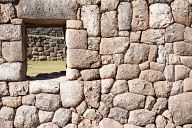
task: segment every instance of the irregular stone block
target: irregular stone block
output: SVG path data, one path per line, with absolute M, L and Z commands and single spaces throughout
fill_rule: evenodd
M 81 76 L 84 81 L 86 81 L 95 80 L 100 78 L 99 70 L 97 69 L 87 69 L 89 70 L 85 70 L 81 71 Z
M 158 115 L 155 122 L 157 127 L 160 128 L 165 128 L 166 124 L 167 124 L 167 122 L 164 116 L 160 115 Z
M 141 79 L 135 79 L 133 80 L 129 80 L 128 82 L 129 88 L 129 92 L 130 92 L 143 95 L 147 95 L 154 96 L 155 94 L 155 93 L 152 83 L 149 82 Z
M 22 34 L 22 32 L 21 25 L 17 25 L 7 24 L 1 24 L 0 27 L 0 40 L 21 40 Z
M 83 28 L 83 22 L 80 20 L 67 20 L 66 23 L 66 28 L 69 29 L 79 29 Z
M 74 107 L 78 105 L 79 105 L 83 98 L 83 84 L 82 82 L 74 81 L 65 81 L 67 82 L 62 82 L 60 85 L 60 92 L 62 104 L 65 107 Z
M 159 71 L 151 70 L 143 70 L 145 71 L 141 71 L 139 78 L 150 82 L 154 82 L 162 80 L 166 79 L 165 78 L 163 73 Z
M 152 110 L 153 111 L 157 113 L 158 114 L 162 114 L 167 108 L 168 103 L 166 98 L 158 98 L 157 101 L 154 106 Z
M 124 128 L 143 128 L 135 125 L 130 124 L 126 124 L 125 123 Z
M 39 110 L 38 117 L 39 115 L 39 120 L 41 124 L 48 122 L 51 122 L 54 114 L 54 112 L 51 112 Z
M 88 38 L 88 49 L 91 50 L 97 50 L 95 51 L 99 50 L 100 43 L 101 39 L 100 37 L 92 37 Z
M 98 52 L 99 51 L 94 51 L 82 49 L 68 49 L 67 52 L 67 66 L 70 68 L 82 69 L 87 68 L 95 68 L 100 66 L 101 64 L 100 56 Z
M 191 69 L 192 69 L 192 62 L 191 64 L 192 60 L 192 57 L 190 56 L 180 56 L 181 63 Z
M 167 53 L 165 48 L 164 45 L 159 45 L 158 48 L 158 55 L 157 62 L 161 64 L 165 64 L 166 63 L 166 59 Z
M 151 96 L 147 96 L 145 104 L 145 109 L 150 110 L 152 109 L 156 101 L 156 99 L 155 98 Z
M 9 97 L 2 97 L 2 101 L 3 105 L 11 108 L 16 108 L 20 106 L 21 104 L 21 97 L 13 97 L 7 96 Z
M 138 78 L 139 74 L 140 74 L 140 70 L 138 65 L 123 64 L 121 65 L 119 65 L 118 68 L 117 72 L 116 79 L 121 80 L 128 80 L 136 78 Z
M 168 108 L 173 116 L 173 120 L 176 126 L 186 124 L 188 124 L 192 122 L 192 113 L 191 108 L 192 104 L 191 100 L 192 94 L 191 92 L 186 92 L 188 93 L 184 93 L 173 96 L 170 97 L 168 101 Z
M 119 0 L 109 0 L 111 1 L 107 0 L 101 0 L 101 11 L 111 11 L 116 10 L 117 7 L 119 3 Z
M 98 36 L 100 33 L 100 11 L 98 5 L 86 5 L 88 6 L 83 6 L 81 10 L 81 20 L 83 21 L 84 27 L 85 28 L 87 29 L 88 36 Z
M 120 94 L 114 97 L 113 103 L 115 107 L 118 107 L 123 108 L 129 111 L 131 110 L 140 109 L 144 108 L 145 98 L 145 96 L 131 93 L 127 92 L 129 93 L 126 93 Z
M 27 81 L 23 82 L 10 82 L 9 84 L 9 88 L 10 96 L 25 96 L 28 92 L 29 88 L 28 90 L 29 86 L 29 82 Z
M 163 72 L 165 68 L 165 64 L 161 64 L 157 62 L 150 62 L 150 69 Z
M 150 19 L 149 23 L 151 28 L 165 28 L 174 21 L 173 20 L 171 9 L 169 5 L 167 4 L 155 3 L 157 4 L 154 4 L 150 5 Z
M 132 15 L 132 11 L 131 4 L 128 2 L 121 2 L 118 7 L 118 22 L 119 30 L 129 30 L 131 27 Z
M 110 90 L 114 82 L 114 80 L 112 79 L 102 79 L 101 82 L 101 93 L 106 94 L 104 93 L 109 93 Z
M 22 106 L 17 109 L 15 118 L 14 123 L 15 128 L 19 128 L 23 127 L 30 128 L 28 127 L 32 128 L 36 128 L 38 126 L 39 122 L 38 115 L 38 111 L 36 107 L 34 106 L 24 106 L 26 105 Z
M 173 65 L 166 65 L 164 70 L 164 74 L 167 81 L 174 81 L 175 79 L 175 66 Z
M 149 57 L 148 55 L 148 60 L 151 61 L 155 62 L 157 57 L 158 50 L 158 46 L 154 45 L 150 45 L 149 48 L 150 46 Z
M 2 107 L 0 111 L 0 118 L 7 121 L 13 121 L 14 120 L 15 112 L 13 108 L 6 107 Z M 0 124 L 0 126 L 1 126 L 1 125 Z
M 102 14 L 101 19 L 101 36 L 104 37 L 113 37 L 117 36 L 118 33 L 117 28 L 118 26 L 117 15 L 116 11 L 109 11 L 111 12 L 106 12 Z M 109 0 L 105 0 L 107 1 Z
M 135 31 L 137 32 L 132 31 L 130 34 L 130 43 L 139 43 L 140 41 L 141 35 L 141 31 Z
M 61 96 L 52 94 L 40 93 L 42 94 L 37 94 L 36 97 L 36 107 L 41 110 L 48 111 L 53 111 L 57 110 L 60 106 L 60 97 Z
M 130 112 L 130 114 L 129 118 L 128 123 L 131 124 L 139 126 L 143 126 L 154 123 L 155 122 L 155 118 L 156 114 L 157 113 L 143 109 L 139 109 L 141 110 L 135 110 Z
M 100 4 L 101 2 L 101 0 L 77 0 L 77 2 L 81 5 L 87 5 L 96 4 Z
M 165 98 L 169 96 L 171 91 L 172 85 L 173 84 L 167 81 L 157 81 L 159 82 L 155 82 L 154 85 L 155 92 L 157 97 L 165 97 Z
M 184 42 L 184 41 L 180 42 L 175 42 L 173 45 L 174 50 L 174 54 L 182 56 L 192 56 L 192 45 L 189 44 Z
M 148 0 L 149 4 L 158 3 L 170 3 L 174 0 Z
M 150 49 L 148 45 L 146 44 L 135 44 L 131 43 L 129 48 L 126 54 L 125 53 L 124 61 L 125 63 L 134 64 L 139 64 L 148 60 L 149 50 Z
M 104 104 L 110 108 L 114 107 L 113 106 L 113 96 L 114 98 L 113 94 L 104 94 L 102 95 L 101 96 L 101 101 L 104 103 L 106 103 Z
M 7 23 L 10 19 L 15 17 L 14 10 L 14 8 L 12 4 L 0 4 L 0 9 L 1 7 L 0 14 L 0 23 Z
M 80 73 L 79 70 L 75 69 L 67 68 L 66 71 L 66 75 L 67 79 L 72 80 L 76 80 L 80 77 Z
M 59 126 L 51 122 L 47 122 L 49 123 L 45 123 L 38 126 L 37 128 L 44 128 L 48 127 L 55 128 L 59 128 Z
M 183 81 L 181 80 L 179 81 L 177 81 L 173 82 L 172 88 L 171 91 L 171 95 L 170 93 L 171 96 L 179 94 L 183 92 Z
M 186 78 L 185 80 L 184 78 L 183 84 L 183 88 L 184 92 L 191 92 L 192 90 L 191 82 L 192 84 L 192 78 Z
M 47 0 L 46 2 L 43 0 L 38 1 L 34 0 L 20 0 L 18 5 L 16 6 L 18 19 L 19 18 L 24 19 L 54 19 L 63 20 L 63 19 L 67 20 L 71 20 L 76 19 L 77 15 L 78 4 L 77 4 L 76 0 L 68 0 L 62 1 L 64 0 L 59 0 L 56 2 L 53 0 Z
M 175 80 L 183 80 L 189 76 L 190 69 L 187 67 L 183 65 L 175 65 Z
M 0 0 L 1 3 L 10 3 L 15 2 L 15 0 Z
M 146 0 L 135 0 L 133 1 L 132 2 L 133 14 L 132 21 L 131 25 L 133 30 L 135 31 L 142 30 L 146 30 L 149 26 L 149 19 L 148 6 Z
M 66 32 L 66 44 L 68 48 L 73 49 L 73 48 L 76 49 L 86 49 L 87 47 L 88 42 L 87 31 L 85 30 L 81 30 L 67 29 Z
M 186 27 L 185 30 L 184 35 L 184 39 L 186 43 L 190 43 L 191 45 L 192 41 L 192 37 L 191 36 L 192 32 L 192 28 Z
M 30 106 L 35 106 L 36 98 L 37 97 L 33 94 L 29 95 L 27 95 L 22 97 L 22 104 L 25 105 L 30 105 L 28 106 L 32 105 Z
M 6 82 L 0 82 L 0 95 L 1 97 L 9 95 L 9 88 Z
M 104 119 L 100 121 L 99 126 L 101 128 L 123 128 L 123 125 L 117 121 L 114 120 L 109 118 L 104 118 Z
M 116 76 L 116 66 L 113 64 L 109 64 L 111 65 L 105 65 L 101 67 L 103 68 L 100 68 L 99 72 L 100 70 L 100 77 L 103 79 L 111 78 L 115 78 Z
M 113 83 L 113 87 L 112 87 L 110 92 L 114 95 L 117 95 L 123 93 L 128 92 L 128 85 L 126 80 L 116 80 L 114 84 Z

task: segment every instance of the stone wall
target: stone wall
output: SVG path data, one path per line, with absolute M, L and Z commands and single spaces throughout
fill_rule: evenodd
M 28 34 L 27 41 L 28 46 L 27 51 L 27 57 L 29 60 L 38 61 L 38 60 L 43 61 L 47 60 L 49 61 L 64 60 L 66 57 L 66 44 L 64 38 L 64 31 L 62 27 L 51 27 L 47 28 L 39 27 L 37 28 L 28 28 L 27 31 L 27 36 Z
M 0 0 L 1 5 L 0 22 L 0 36 L 2 56 L 0 60 L 0 78 L 1 82 L 0 94 L 1 98 L 0 123 L 1 127 L 6 128 L 45 128 L 49 127 L 54 128 L 188 128 L 192 127 L 192 64 L 191 11 L 192 0 L 77 0 L 47 0 L 45 3 L 44 0 L 20 0 L 18 5 L 11 4 L 12 0 Z M 26 24 L 66 24 L 67 65 L 66 80 L 54 81 L 29 81 L 25 80 L 26 57 L 25 52 L 25 27 Z

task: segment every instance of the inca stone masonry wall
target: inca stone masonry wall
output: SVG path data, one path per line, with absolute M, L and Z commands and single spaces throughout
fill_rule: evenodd
M 17 3 L 12 0 L 0 0 L 1 13 L 0 14 L 0 39 L 1 43 L 0 76 L 1 83 L 0 84 L 1 107 L 0 114 L 0 127 L 5 128 L 192 128 L 192 122 L 192 44 L 191 11 L 192 0 L 45 0 L 19 0 Z M 55 81 L 28 81 L 25 79 L 26 71 L 26 26 L 30 24 L 63 25 L 66 23 L 67 65 L 67 80 Z

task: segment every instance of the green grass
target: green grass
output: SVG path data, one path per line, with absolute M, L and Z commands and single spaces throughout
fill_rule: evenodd
M 27 74 L 29 76 L 36 76 L 37 74 L 44 73 L 49 73 L 56 72 L 65 71 L 66 69 L 66 62 L 64 61 L 30 61 L 29 59 L 28 63 Z

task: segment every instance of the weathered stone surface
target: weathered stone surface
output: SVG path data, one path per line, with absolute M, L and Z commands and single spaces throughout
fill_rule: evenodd
M 37 128 L 59 128 L 57 125 L 51 122 L 47 123 L 45 123 L 38 126 Z
M 71 110 L 63 108 L 60 108 L 55 112 L 52 122 L 60 126 L 60 127 L 64 127 L 69 121 L 71 118 L 71 114 L 72 114 Z
M 104 118 L 104 119 L 100 121 L 99 126 L 101 128 L 123 128 L 123 125 L 122 125 L 118 122 L 112 119 L 106 118 Z
M 180 41 L 184 40 L 184 25 L 178 24 L 179 23 L 175 23 L 171 25 L 166 28 L 165 39 L 166 42 L 173 42 Z
M 174 0 L 148 0 L 149 4 L 158 3 L 170 3 Z
M 188 93 L 184 93 L 173 96 L 170 97 L 168 103 L 169 104 L 168 107 L 170 108 L 168 108 L 171 112 L 171 113 L 173 116 L 173 120 L 176 126 L 190 123 L 192 122 L 192 113 L 191 108 L 192 104 L 191 100 L 192 94 L 191 92 L 186 92 Z
M 150 96 L 147 96 L 145 104 L 145 109 L 151 110 L 153 107 L 156 101 L 154 97 Z
M 167 100 L 166 98 L 158 98 L 157 101 L 154 106 L 152 110 L 153 111 L 157 113 L 158 114 L 162 114 L 167 108 L 167 103 L 168 105 Z
M 116 79 L 121 80 L 128 80 L 136 78 L 139 76 L 140 70 L 138 65 L 123 64 L 121 65 L 119 65 L 118 68 L 117 72 Z
M 0 17 L 0 23 L 7 23 L 10 19 L 15 17 L 14 10 L 14 8 L 12 4 L 0 4 L 1 9 L 0 14 L 1 12 Z
M 192 41 L 192 37 L 190 36 L 192 33 L 192 29 L 188 27 L 186 27 L 185 30 L 184 35 L 184 39 L 186 43 L 190 43 L 191 45 Z
M 158 128 L 165 128 L 165 127 L 167 123 L 167 122 L 164 116 L 160 115 L 158 115 L 155 122 L 157 127 Z
M 87 105 L 85 101 L 83 101 L 80 105 L 76 107 L 77 113 L 81 115 L 86 111 L 87 107 Z
M 168 57 L 169 57 L 168 60 L 169 64 L 172 65 L 177 65 L 181 64 L 180 58 L 181 57 L 175 54 L 169 54 Z
M 0 27 L 0 40 L 21 40 L 22 34 L 21 25 L 17 25 L 7 24 L 1 24 Z
M 84 118 L 92 120 L 96 120 L 97 117 L 95 116 L 97 116 L 96 111 L 95 109 L 88 109 L 84 112 L 83 116 Z
M 156 45 L 150 45 L 149 48 L 150 46 L 149 57 L 148 55 L 148 60 L 151 61 L 155 62 L 156 60 L 157 55 L 158 51 L 158 46 Z
M 114 82 L 114 80 L 112 79 L 102 79 L 101 82 L 101 93 L 105 93 L 103 94 L 108 93 L 109 93 L 111 88 L 112 88 L 112 86 Z
M 30 105 L 34 106 L 35 104 L 36 96 L 33 94 L 29 95 L 27 95 L 22 97 L 22 104 L 25 105 Z
M 68 124 L 63 128 L 78 128 L 77 124 L 73 124 L 71 123 L 72 124 Z
M 92 37 L 88 38 L 88 49 L 91 50 L 99 50 L 99 47 L 101 39 L 100 37 Z
M 98 111 L 104 118 L 108 117 L 108 115 L 110 110 L 109 107 L 105 104 L 106 103 L 100 102 L 100 108 L 99 106 Z
M 151 28 L 165 28 L 174 21 L 173 20 L 171 9 L 169 5 L 167 4 L 155 3 L 157 4 L 154 4 L 150 5 L 150 18 L 149 23 Z
M 112 11 L 116 9 L 119 2 L 119 0 L 109 0 L 111 1 L 105 0 L 101 0 L 101 11 Z
M 83 6 L 81 12 L 82 17 L 81 18 L 83 22 L 84 26 L 85 29 L 86 27 L 88 35 L 91 36 L 98 36 L 100 33 L 100 14 L 99 10 L 100 12 L 98 5 L 86 5 L 88 6 Z
M 9 84 L 9 88 L 10 96 L 23 96 L 27 94 L 28 93 L 29 83 L 30 82 L 27 81 L 23 82 L 10 82 Z
M 129 118 L 128 123 L 131 124 L 139 126 L 144 126 L 148 124 L 154 123 L 155 122 L 155 118 L 156 114 L 157 113 L 143 109 L 139 109 L 141 110 L 135 110 L 130 112 L 130 114 Z
M 99 107 L 99 103 L 101 91 L 101 84 L 100 80 L 96 80 L 98 81 L 88 81 L 84 82 L 84 91 L 85 99 L 88 105 L 93 106 L 91 107 L 97 108 Z
M 174 19 L 175 22 L 185 25 L 190 25 L 190 17 L 189 12 L 190 8 L 189 10 L 189 5 L 188 0 L 184 0 L 180 1 L 181 0 L 176 0 L 172 2 L 171 5 L 173 15 Z
M 16 81 L 23 80 L 25 77 L 26 69 L 25 71 L 24 64 L 18 62 L 16 63 L 6 63 L 0 64 L 0 70 L 1 68 L 0 73 L 0 80 L 7 81 Z
M 36 128 L 38 126 L 39 122 L 38 115 L 38 111 L 36 107 L 34 106 L 24 106 L 26 105 L 22 106 L 17 109 L 15 118 L 14 122 L 14 126 L 17 128 L 22 128 L 20 127 L 27 128 Z
M 148 45 L 146 44 L 137 44 L 131 43 L 129 48 L 126 54 L 125 53 L 124 61 L 125 63 L 134 64 L 138 64 L 144 62 L 148 60 L 149 50 L 150 49 Z
M 99 70 L 97 69 L 87 69 L 89 70 L 84 70 L 80 72 L 81 74 L 82 79 L 85 81 L 94 80 L 99 79 L 100 75 L 99 74 Z
M 190 56 L 180 56 L 181 63 L 191 69 L 192 67 L 192 62 L 191 64 L 192 60 L 192 57 Z
M 157 62 L 161 64 L 165 64 L 166 63 L 166 59 L 167 53 L 165 48 L 164 45 L 159 45 L 158 48 L 158 55 Z
M 182 80 L 188 77 L 189 75 L 190 69 L 187 67 L 183 65 L 176 65 L 175 68 L 175 80 Z
M 139 64 L 139 67 L 141 71 L 150 69 L 150 65 L 149 61 L 146 61 L 146 62 Z
M 110 111 L 109 115 L 108 116 L 108 117 L 113 119 L 121 123 L 127 123 L 128 113 L 128 111 L 124 109 L 116 107 L 115 108 L 111 108 Z
M 2 107 L 0 111 L 0 119 L 2 119 L 8 121 L 13 121 L 14 120 L 15 112 L 13 108 L 6 107 Z
M 55 3 L 54 0 L 50 0 L 45 2 L 42 0 L 38 1 L 34 0 L 20 0 L 18 6 L 16 7 L 17 9 L 17 15 L 19 18 L 26 19 L 56 19 L 63 20 L 61 19 L 69 20 L 76 19 L 76 16 L 78 4 L 77 5 L 76 0 L 66 0 L 64 1 L 60 0 Z
M 101 2 L 101 0 L 75 0 L 81 5 L 85 5 L 96 4 L 100 4 Z
M 157 97 L 168 97 L 170 95 L 172 86 L 172 83 L 171 83 L 167 81 L 157 81 L 159 82 L 155 82 L 154 85 L 155 92 Z
M 166 42 L 164 41 L 165 35 L 165 30 L 163 29 L 149 29 L 147 30 L 142 32 L 141 41 L 141 42 L 149 44 L 163 44 Z
M 164 79 L 164 74 L 162 72 L 153 70 L 143 70 L 145 71 L 141 71 L 139 78 L 150 82 L 155 82 L 160 80 L 164 80 L 165 78 Z
M 116 74 L 116 66 L 113 64 L 109 64 L 111 65 L 105 65 L 101 68 L 100 68 L 99 72 L 100 70 L 100 77 L 103 79 L 111 78 L 115 78 Z
M 66 23 L 66 28 L 69 29 L 79 29 L 83 28 L 83 22 L 80 20 L 67 20 Z
M 175 66 L 173 65 L 166 65 L 164 70 L 164 74 L 167 81 L 174 81 L 175 79 Z
M 66 75 L 67 79 L 72 80 L 76 80 L 80 77 L 80 73 L 79 70 L 75 69 L 67 68 L 66 71 Z
M 113 60 L 115 65 L 119 65 L 124 63 L 124 54 L 116 54 L 114 55 L 113 56 Z
M 115 107 L 119 107 L 129 110 L 129 111 L 132 110 L 144 108 L 145 96 L 131 93 L 123 93 L 125 94 L 120 94 L 114 97 L 113 103 Z
M 125 123 L 124 128 L 143 128 L 135 125 L 130 124 L 126 124 Z
M 103 55 L 102 54 L 101 59 L 103 65 L 110 64 L 114 64 L 113 57 L 113 55 Z
M 156 62 L 150 62 L 150 69 L 163 72 L 165 67 L 165 64 L 163 64 Z
M 88 68 L 95 68 L 100 66 L 101 64 L 100 60 L 100 56 L 98 52 L 99 51 L 94 51 L 82 49 L 68 49 L 67 52 L 67 66 L 70 68 L 75 68 L 79 69 Z
M 60 92 L 62 104 L 65 107 L 74 107 L 78 105 L 79 105 L 83 98 L 83 83 L 79 81 L 80 82 L 76 81 L 68 81 L 60 83 Z
M 31 94 L 46 93 L 58 93 L 59 91 L 59 83 L 54 81 L 55 82 L 51 81 L 30 81 L 29 90 L 29 91 Z
M 149 82 L 141 79 L 133 79 L 135 80 L 130 80 L 128 81 L 129 89 L 130 92 L 143 95 L 147 95 L 154 96 L 155 94 L 155 93 L 152 83 Z
M 120 94 L 123 93 L 128 92 L 128 85 L 126 80 L 116 80 L 114 84 L 113 83 L 113 87 L 112 87 L 110 92 L 114 95 Z
M 130 42 L 132 43 L 136 43 L 140 42 L 141 35 L 141 31 L 138 31 L 134 32 L 134 31 L 130 33 Z
M 186 92 L 191 92 L 192 91 L 192 87 L 191 82 L 192 84 L 192 78 L 186 78 L 185 80 L 184 78 L 183 85 L 183 91 Z
M 59 95 L 51 94 L 47 94 L 44 93 L 36 95 L 36 107 L 40 109 L 40 110 L 49 111 L 53 111 L 57 110 L 60 106 L 60 97 Z
M 5 96 L 9 95 L 9 89 L 7 88 L 9 88 L 6 82 L 0 82 L 0 96 L 3 97 L 1 96 Z
M 117 29 L 118 23 L 117 19 L 117 15 L 116 11 L 109 11 L 111 12 L 106 12 L 102 14 L 101 19 L 101 36 L 104 37 L 112 37 L 117 36 L 118 32 Z M 109 0 L 104 0 L 107 1 Z M 116 1 L 118 0 L 114 0 Z
M 118 7 L 118 22 L 119 30 L 129 30 L 131 27 L 132 14 L 132 10 L 131 5 L 129 2 L 121 2 Z
M 146 30 L 148 28 L 149 24 L 149 19 L 148 6 L 146 0 L 135 0 L 133 1 L 132 2 L 133 14 L 132 14 L 133 16 L 131 25 L 133 30 L 135 31 L 142 30 Z
M 189 44 L 182 41 L 183 42 L 175 42 L 173 46 L 174 50 L 174 54 L 184 56 L 192 56 L 192 52 L 191 48 L 192 50 L 192 45 Z
M 10 3 L 16 1 L 14 0 L 0 0 L 1 3 Z
M 114 95 L 109 93 L 110 94 L 105 94 L 101 95 L 101 101 L 107 105 L 108 107 L 112 108 L 113 106 L 113 101 Z
M 20 106 L 21 104 L 21 97 L 13 97 L 7 96 L 9 97 L 2 97 L 2 101 L 3 105 L 11 108 L 16 108 Z
M 108 55 L 111 54 L 115 54 L 124 53 L 127 48 L 128 48 L 129 44 L 129 37 L 115 37 L 113 38 L 103 38 L 101 39 L 100 50 L 100 54 Z
M 177 81 L 173 82 L 173 83 L 170 95 L 173 96 L 171 95 L 176 95 L 182 93 L 183 91 L 183 81 L 181 80 L 179 81 Z
M 41 124 L 48 122 L 50 122 L 52 120 L 54 112 L 51 112 L 39 110 L 38 117 L 39 115 L 39 120 Z
M 67 29 L 66 32 L 66 44 L 68 48 L 75 49 L 85 49 L 87 48 L 88 40 L 87 35 L 87 31 L 85 30 L 81 30 Z

